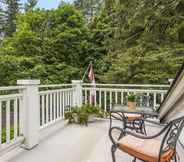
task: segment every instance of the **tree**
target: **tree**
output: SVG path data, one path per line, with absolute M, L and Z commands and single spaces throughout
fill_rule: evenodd
M 3 37 L 4 31 L 5 17 L 4 12 L 1 5 L 2 5 L 1 3 L 0 8 L 0 41 Z
M 23 14 L 18 15 L 16 23 L 17 27 L 17 31 L 13 35 L 12 37 L 9 37 L 3 40 L 2 47 L 0 51 L 2 56 L 13 56 L 17 58 L 21 57 L 30 58 L 34 61 L 34 65 L 30 70 L 29 66 L 22 66 L 22 70 L 18 71 L 17 73 L 21 73 L 22 76 L 30 76 L 33 78 L 37 78 L 41 79 L 45 83 L 53 83 L 70 82 L 72 78 L 78 79 L 82 77 L 83 72 L 85 69 L 84 67 L 89 63 L 91 55 L 93 58 L 93 53 L 91 39 L 91 35 L 85 23 L 84 18 L 81 13 L 77 10 L 71 5 L 65 5 L 57 9 L 49 10 L 35 10 L 32 12 L 27 12 Z M 18 77 L 14 74 L 16 70 L 14 71 L 8 70 L 12 77 L 15 76 L 11 82 L 15 81 Z M 4 69 L 9 67 L 5 67 Z
M 33 10 L 37 4 L 38 2 L 38 0 L 27 0 L 27 3 L 25 5 L 25 10 L 26 12 L 30 11 L 34 11 Z
M 93 39 L 101 53 L 101 55 L 105 56 L 103 60 L 103 70 L 98 76 L 101 81 L 120 83 L 163 83 L 167 82 L 168 77 L 174 77 L 175 74 L 178 68 L 184 59 L 183 36 L 184 31 L 183 24 L 183 0 L 172 0 L 174 1 L 166 0 L 165 1 L 159 0 L 134 0 L 130 1 L 122 0 L 105 0 L 105 7 L 103 11 L 91 24 L 91 29 L 93 33 Z
M 64 6 L 68 4 L 65 0 L 61 0 L 59 6 L 60 7 Z
M 5 35 L 8 36 L 12 36 L 12 35 L 16 30 L 16 17 L 20 10 L 20 0 L 5 0 L 5 5 L 6 9 L 5 11 L 6 21 L 4 29 L 5 31 Z
M 104 0 L 75 0 L 74 3 L 75 7 L 81 10 L 82 10 L 82 11 L 84 14 L 88 22 L 91 22 L 96 15 L 98 15 L 101 10 L 103 5 L 104 5 Z
M 122 83 L 153 84 L 167 84 L 168 82 L 168 78 L 172 78 L 175 76 L 176 72 L 182 63 L 184 58 L 184 48 L 182 46 L 178 45 L 170 46 L 160 47 L 156 50 L 148 51 L 147 50 L 144 46 L 140 45 L 131 48 L 124 53 L 119 53 L 118 57 L 112 62 L 112 66 L 108 72 L 102 77 L 106 82 L 118 83 Z M 183 56 L 176 56 L 177 52 L 182 52 Z

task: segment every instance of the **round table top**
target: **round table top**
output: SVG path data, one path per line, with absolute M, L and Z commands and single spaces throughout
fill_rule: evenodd
M 129 106 L 119 105 L 113 105 L 113 107 L 110 111 L 110 113 L 115 113 L 119 112 L 126 113 L 141 114 L 145 115 L 156 116 L 157 118 L 158 114 L 159 113 L 154 112 L 152 108 L 148 107 L 136 107 L 135 110 L 131 110 L 127 107 Z

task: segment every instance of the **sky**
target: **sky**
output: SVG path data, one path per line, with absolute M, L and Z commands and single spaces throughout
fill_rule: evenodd
M 61 0 L 38 0 L 38 4 L 36 5 L 40 8 L 43 8 L 48 9 L 57 8 L 57 7 L 59 4 Z M 28 0 L 21 0 L 21 3 L 24 3 Z M 73 0 L 64 0 L 67 2 L 73 2 Z

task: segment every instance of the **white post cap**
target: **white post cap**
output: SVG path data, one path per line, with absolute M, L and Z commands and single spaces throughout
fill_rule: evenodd
M 169 78 L 168 80 L 170 84 L 172 84 L 174 80 L 173 78 Z
M 17 80 L 17 84 L 20 85 L 39 85 L 40 84 L 40 80 L 33 80 L 29 79 L 31 80 L 27 79 L 29 80 Z
M 72 80 L 72 83 L 75 84 L 83 83 L 83 81 L 81 80 Z

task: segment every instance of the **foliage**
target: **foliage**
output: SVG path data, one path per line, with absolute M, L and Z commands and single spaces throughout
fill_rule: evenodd
M 33 10 L 37 4 L 38 2 L 38 0 L 27 0 L 27 3 L 25 5 L 25 10 L 26 12 L 30 11 L 34 11 Z
M 77 79 L 81 78 L 82 74 L 85 69 L 83 67 L 87 65 L 89 60 L 90 52 L 92 47 L 92 43 L 90 41 L 90 33 L 86 25 L 82 14 L 78 11 L 71 5 L 65 5 L 55 10 L 46 11 L 44 10 L 35 10 L 32 12 L 27 12 L 23 14 L 18 15 L 16 23 L 17 27 L 17 31 L 13 35 L 13 37 L 9 37 L 3 40 L 2 47 L 0 51 L 2 63 L 3 61 L 3 56 L 5 60 L 9 57 L 8 61 L 9 63 L 2 69 L 4 75 L 8 70 L 7 79 L 2 79 L 0 82 L 1 85 L 15 83 L 16 79 L 25 77 L 41 79 L 42 83 L 62 83 L 69 82 L 73 79 Z M 15 68 L 11 71 L 9 65 L 19 63 L 14 60 L 21 60 L 22 57 L 27 58 L 34 60 L 32 67 L 24 66 L 26 67 L 15 65 L 21 68 Z
M 5 143 L 6 141 L 6 129 L 4 127 L 2 130 L 2 140 L 1 138 L 2 143 Z M 14 137 L 14 128 L 12 126 L 10 129 L 10 139 L 12 140 Z
M 84 105 L 80 107 L 75 107 L 69 112 L 65 112 L 65 120 L 66 118 L 69 122 L 70 123 L 76 123 L 76 122 L 82 125 L 86 125 L 87 126 L 90 115 L 94 115 L 94 116 L 102 118 L 103 116 L 104 118 L 104 111 L 99 107 L 98 107 L 91 105 Z
M 31 69 L 35 66 L 36 62 L 33 59 L 24 57 L 6 56 L 0 56 L 0 62 L 1 66 L 0 67 L 0 71 L 1 85 L 14 85 L 16 84 L 16 80 L 20 78 L 21 79 L 31 77 L 27 75 L 27 70 Z
M 91 29 L 93 33 L 93 37 L 97 42 L 97 49 L 105 56 L 101 64 L 101 70 L 98 77 L 101 82 L 122 83 L 144 83 L 163 84 L 168 83 L 168 78 L 173 78 L 175 75 L 178 68 L 184 60 L 183 31 L 184 14 L 182 8 L 184 1 L 180 0 L 168 1 L 154 0 L 149 2 L 145 0 L 120 1 L 116 0 L 105 0 L 105 7 L 101 13 L 91 24 Z
M 104 0 L 75 0 L 74 3 L 75 7 L 81 10 L 82 10 L 83 14 L 84 14 L 87 21 L 87 22 L 91 22 L 95 16 L 97 16 L 99 14 L 104 3 Z
M 0 71 L 1 85 L 15 85 L 17 80 L 20 79 L 40 79 L 43 84 L 50 84 L 55 83 L 53 84 L 67 83 L 73 79 L 77 78 L 79 71 L 75 68 L 71 66 L 64 64 L 65 63 L 55 64 L 49 65 L 43 64 L 37 60 L 35 58 L 22 56 L 23 57 L 17 56 L 11 56 L 5 55 L 7 56 L 0 56 L 0 62 L 1 66 L 0 67 Z
M 132 95 L 128 95 L 127 98 L 127 100 L 130 102 L 135 102 L 136 100 L 136 95 L 130 94 Z
M 4 2 L 5 9 L 6 8 L 4 13 L 5 13 L 4 17 L 5 21 L 4 28 L 4 32 L 5 36 L 12 36 L 13 34 L 16 30 L 16 15 L 19 14 L 20 8 L 20 0 L 6 0 L 2 1 Z
M 90 61 L 92 61 L 94 65 L 96 81 L 104 83 L 131 83 L 168 84 L 168 78 L 173 78 L 178 68 L 184 59 L 184 12 L 183 10 L 184 4 L 183 0 L 164 1 L 160 0 L 134 0 L 130 1 L 120 0 L 106 0 L 100 1 L 92 0 L 76 0 L 72 6 L 64 2 L 56 9 L 49 10 L 39 9 L 33 9 L 37 0 L 28 0 L 30 10 L 27 12 L 21 12 L 19 2 L 19 0 L 4 0 L 6 12 L 3 11 L 4 7 L 0 9 L 0 63 L 2 63 L 2 67 L 0 67 L 0 85 L 8 85 L 16 83 L 16 79 L 25 78 L 36 78 L 41 79 L 42 83 L 57 83 L 70 82 L 71 79 L 80 79 Z M 91 20 L 86 23 L 85 19 L 86 17 Z M 15 4 L 13 9 L 11 4 Z

